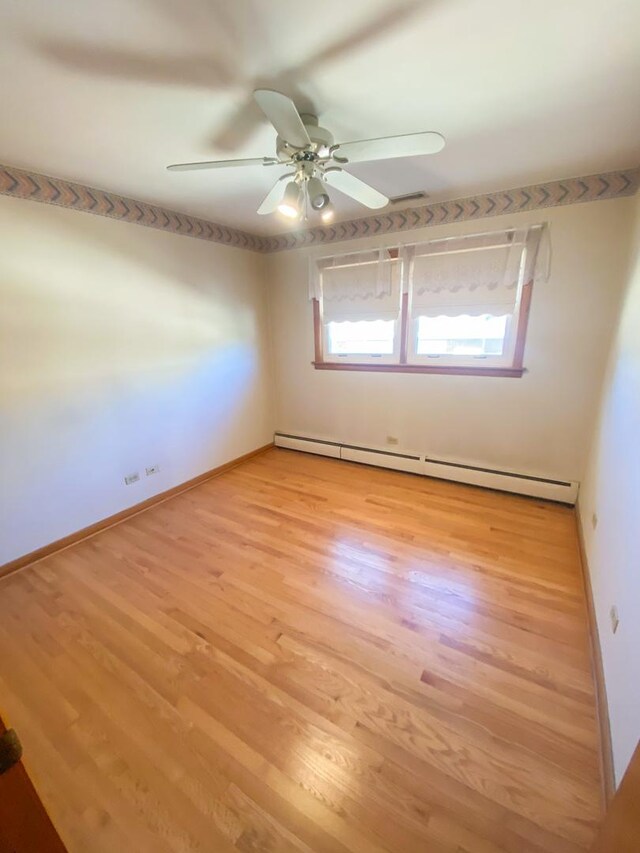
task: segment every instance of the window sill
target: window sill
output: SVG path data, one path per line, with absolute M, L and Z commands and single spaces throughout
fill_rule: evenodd
M 419 364 L 380 364 L 347 362 L 343 363 L 333 362 L 323 362 L 313 361 L 313 365 L 316 370 L 325 370 L 392 373 L 423 373 L 453 375 L 498 377 L 507 378 L 521 378 L 526 371 L 525 368 L 456 366 L 435 366 Z

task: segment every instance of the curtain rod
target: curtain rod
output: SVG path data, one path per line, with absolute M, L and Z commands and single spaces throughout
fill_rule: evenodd
M 436 257 L 446 255 L 456 254 L 503 248 L 522 247 L 526 247 L 526 242 L 510 242 L 483 246 L 444 250 L 436 252 L 427 252 L 420 254 L 416 254 L 414 258 Z
M 528 225 L 525 229 L 515 228 L 516 227 L 480 232 L 476 232 L 469 234 L 454 235 L 445 237 L 437 237 L 430 240 L 421 241 L 426 243 L 441 242 L 455 240 L 468 239 L 494 235 L 499 233 L 514 234 L 519 230 L 543 229 L 547 223 L 538 223 L 533 225 Z M 420 244 L 414 243 L 407 243 L 398 245 L 402 246 L 414 246 Z
M 522 247 L 527 246 L 525 242 L 513 242 L 509 243 L 502 243 L 479 247 L 452 249 L 415 255 L 414 258 L 429 258 L 455 254 L 466 253 L 487 250 L 505 248 Z M 360 267 L 367 265 L 374 265 L 390 263 L 400 260 L 400 258 L 385 258 L 376 260 L 343 264 L 336 264 L 325 267 L 322 271 L 331 270 L 339 270 Z
M 400 249 L 421 245 L 416 243 L 400 243 L 387 246 L 364 249 L 353 252 L 342 253 L 342 255 L 326 255 L 309 258 L 313 262 L 318 263 L 323 260 L 361 254 L 367 254 L 396 248 Z M 440 237 L 422 241 L 426 243 L 445 242 L 453 240 L 461 240 L 489 236 L 498 233 L 505 233 L 511 235 L 522 229 L 514 228 L 509 228 L 459 235 L 454 235 L 447 237 Z M 491 246 L 454 250 L 437 253 L 430 253 L 430 256 L 453 253 L 463 251 L 473 251 L 484 248 L 495 248 L 510 247 L 516 245 L 526 245 L 526 243 L 516 243 L 510 242 Z M 336 269 L 361 266 L 365 263 L 378 264 L 398 260 L 397 258 L 386 258 L 381 261 L 377 259 L 368 261 L 334 265 L 329 268 Z M 547 223 L 538 223 L 533 225 L 527 226 L 527 230 L 544 229 Z M 427 255 L 418 255 L 422 257 Z

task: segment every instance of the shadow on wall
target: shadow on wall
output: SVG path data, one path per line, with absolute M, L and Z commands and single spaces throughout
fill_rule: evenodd
M 254 306 L 247 290 L 238 284 L 233 264 L 243 257 L 236 250 L 215 246 L 221 260 L 214 267 L 204 248 L 175 235 L 153 235 L 156 240 L 140 239 L 149 233 L 123 223 L 107 222 L 108 229 L 86 227 L 95 224 L 94 218 L 72 212 L 53 226 L 49 220 L 34 228 L 34 219 L 45 219 L 50 210 L 30 205 L 30 217 L 15 236 L 16 251 L 5 253 L 2 260 L 3 335 L 4 369 L 0 376 L 0 390 L 5 398 L 40 393 L 55 393 L 64 386 L 139 373 L 186 370 L 208 354 L 258 336 Z
M 71 211 L 9 199 L 0 199 L 0 225 L 7 244 L 1 259 L 0 291 L 3 310 L 0 319 L 0 465 L 3 480 L 0 498 L 3 527 L 0 564 L 47 544 L 264 444 L 270 434 L 267 394 L 264 294 L 257 278 L 259 259 L 253 254 Z M 123 484 L 123 475 L 140 470 L 142 479 L 129 488 Z M 144 468 L 159 464 L 161 473 L 145 479 Z
M 635 223 L 631 234 L 627 276 L 628 286 L 622 302 L 617 332 L 610 350 L 606 375 L 603 384 L 599 417 L 594 430 L 588 469 L 581 491 L 579 505 L 594 598 L 604 667 L 616 779 L 620 782 L 636 747 L 640 733 L 640 546 L 638 532 L 638 509 L 640 505 L 640 450 L 637 442 L 640 431 L 640 286 L 640 197 L 636 196 L 634 203 Z M 620 622 L 615 634 L 611 631 L 610 607 L 617 606 Z M 592 523 L 593 513 L 597 515 L 597 528 Z

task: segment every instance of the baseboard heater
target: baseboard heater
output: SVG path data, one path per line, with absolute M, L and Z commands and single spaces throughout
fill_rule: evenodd
M 578 482 L 549 479 L 523 473 L 483 467 L 454 460 L 440 459 L 423 454 L 390 451 L 304 436 L 276 432 L 274 438 L 275 445 L 281 447 L 319 455 L 453 481 L 555 501 L 573 505 L 578 497 Z

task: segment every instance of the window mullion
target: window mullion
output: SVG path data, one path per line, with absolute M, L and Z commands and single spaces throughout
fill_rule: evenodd
M 530 280 L 523 285 L 519 310 L 517 318 L 517 330 L 512 365 L 515 368 L 522 368 L 523 364 L 524 349 L 528 324 L 533 286 L 533 282 Z
M 322 319 L 320 302 L 316 297 L 312 300 L 314 331 L 314 363 L 319 364 L 324 363 L 324 340 Z
M 408 314 L 409 293 L 403 291 L 402 296 L 401 311 L 400 334 L 400 355 L 399 364 L 407 364 L 408 338 L 409 329 Z

